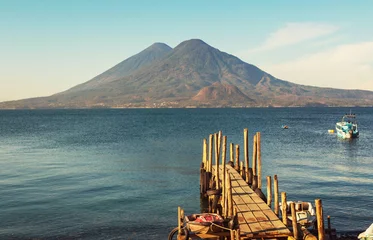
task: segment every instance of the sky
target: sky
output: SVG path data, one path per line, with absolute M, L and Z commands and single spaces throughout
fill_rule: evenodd
M 163 42 L 174 48 L 183 41 L 195 38 L 201 39 L 213 47 L 236 56 L 245 61 L 280 79 L 303 85 L 349 89 L 373 90 L 373 1 L 349 1 L 345 0 L 333 1 L 287 1 L 258 1 L 240 0 L 230 1 L 190 0 L 186 1 L 166 0 L 151 1 L 139 0 L 66 0 L 62 1 L 44 0 L 0 0 L 0 101 L 4 101 L 52 95 L 89 80 L 120 62 L 141 51 L 156 42 Z

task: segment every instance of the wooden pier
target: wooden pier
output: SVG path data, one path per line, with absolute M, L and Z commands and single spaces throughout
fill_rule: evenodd
M 262 169 L 261 152 L 261 136 L 258 131 L 253 137 L 252 157 L 250 166 L 249 151 L 249 145 L 248 130 L 244 129 L 243 161 L 240 160 L 240 146 L 230 143 L 230 158 L 227 162 L 227 137 L 222 135 L 222 131 L 209 135 L 209 141 L 203 139 L 203 150 L 201 167 L 200 172 L 200 192 L 202 200 L 206 202 L 206 212 L 221 215 L 224 219 L 224 224 L 214 226 L 215 230 L 210 230 L 202 232 L 195 232 L 188 230 L 186 219 L 182 208 L 178 207 L 178 227 L 173 230 L 178 240 L 201 239 L 216 239 L 235 240 L 258 239 L 296 239 L 315 240 L 317 238 L 306 229 L 302 228 L 295 220 L 289 224 L 287 213 L 280 215 L 278 177 L 267 176 L 266 196 L 262 191 L 262 177 L 261 173 Z M 316 206 L 317 219 L 318 240 L 325 240 L 321 200 L 317 199 L 315 202 Z M 281 192 L 282 207 L 281 212 L 285 213 L 291 212 L 293 219 L 296 219 L 294 202 L 290 206 L 290 211 L 287 208 L 285 192 Z M 173 239 L 171 232 L 169 238 Z M 213 158 L 215 159 L 214 165 Z

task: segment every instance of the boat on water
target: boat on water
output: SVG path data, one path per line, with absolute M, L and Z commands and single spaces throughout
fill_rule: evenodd
M 287 210 L 286 212 L 287 216 L 288 226 L 292 226 L 292 220 L 290 204 L 293 203 L 295 204 L 295 208 L 296 214 L 295 212 L 297 223 L 299 223 L 301 227 L 307 228 L 311 228 L 315 227 L 316 217 L 316 213 L 314 208 L 311 202 L 297 201 L 287 201 Z M 281 211 L 283 211 L 281 206 Z
M 288 129 L 289 128 L 288 125 L 282 125 L 283 130 L 284 129 Z
M 359 135 L 358 126 L 356 116 L 356 114 L 352 114 L 350 111 L 350 114 L 346 114 L 343 116 L 341 121 L 336 123 L 336 132 L 338 136 L 344 139 L 346 139 L 357 138 Z

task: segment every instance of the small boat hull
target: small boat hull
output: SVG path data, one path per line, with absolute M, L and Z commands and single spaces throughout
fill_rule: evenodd
M 216 232 L 220 232 L 225 230 L 221 227 L 218 226 L 224 226 L 224 220 L 220 215 L 212 213 L 203 213 L 199 214 L 194 214 L 187 216 L 185 216 L 185 220 L 188 230 L 195 233 L 203 233 L 201 234 Z
M 353 124 L 345 122 L 338 122 L 336 125 L 336 130 L 337 136 L 344 139 L 348 139 L 357 138 L 359 137 L 359 133 L 355 124 Z
M 295 204 L 295 211 L 296 219 L 297 223 L 306 228 L 312 228 L 315 226 L 316 218 L 316 213 L 314 208 L 310 202 L 296 201 L 297 202 L 289 201 L 287 203 L 287 213 L 286 211 L 287 218 L 287 222 L 288 226 L 292 226 L 292 219 L 290 206 L 291 202 Z M 282 212 L 280 213 L 283 214 Z M 282 210 L 282 206 L 281 209 Z
M 358 138 L 359 136 L 358 126 L 357 123 L 356 119 L 356 115 L 351 113 L 343 116 L 341 121 L 336 123 L 336 127 L 335 125 L 337 136 L 343 139 L 347 139 Z

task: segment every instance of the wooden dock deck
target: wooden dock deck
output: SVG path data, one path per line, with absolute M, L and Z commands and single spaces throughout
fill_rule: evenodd
M 276 238 L 287 237 L 293 235 L 290 231 L 282 222 L 278 217 L 269 207 L 249 186 L 235 169 L 228 165 L 226 167 L 227 171 L 230 175 L 232 187 L 232 191 L 233 207 L 237 209 L 238 221 L 241 239 L 262 238 Z
M 177 233 L 177 240 L 203 239 L 236 240 L 261 239 L 297 239 L 314 240 L 317 238 L 305 230 L 295 221 L 289 222 L 287 214 L 290 210 L 292 219 L 296 219 L 296 212 L 294 202 L 290 203 L 290 208 L 289 210 L 286 198 L 286 192 L 281 192 L 282 208 L 280 211 L 278 182 L 277 175 L 274 175 L 273 190 L 271 176 L 267 176 L 266 196 L 262 193 L 261 158 L 260 133 L 258 132 L 254 135 L 253 141 L 251 165 L 249 162 L 248 129 L 244 129 L 244 160 L 239 160 L 240 152 L 239 145 L 230 144 L 230 158 L 228 163 L 226 159 L 227 145 L 227 137 L 222 135 L 221 130 L 219 133 L 211 134 L 207 145 L 207 138 L 203 142 L 203 153 L 200 174 L 200 191 L 202 201 L 206 201 L 208 206 L 208 214 L 220 214 L 224 219 L 224 224 L 219 226 L 214 224 L 207 228 L 207 232 L 189 231 L 193 230 L 185 218 L 183 209 L 179 206 L 178 213 L 178 227 L 170 233 L 169 239 L 172 239 L 173 234 Z M 324 230 L 321 199 L 316 199 L 317 228 L 319 237 L 319 240 L 324 240 Z M 211 228 L 214 225 L 218 230 L 216 231 Z M 192 225 L 200 224 L 194 221 Z M 301 232 L 297 229 L 303 230 L 303 237 Z M 216 162 L 213 165 L 213 156 Z M 279 218 L 280 212 L 284 214 Z M 292 231 L 287 227 L 291 225 Z M 271 203 L 273 198 L 274 204 Z

